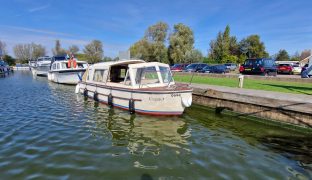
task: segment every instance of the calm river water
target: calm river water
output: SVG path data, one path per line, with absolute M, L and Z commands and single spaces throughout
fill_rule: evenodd
M 122 179 L 205 179 L 209 178 L 236 179 L 312 179 L 312 135 L 295 131 L 288 128 L 281 128 L 276 125 L 238 117 L 234 115 L 216 115 L 213 110 L 199 106 L 192 106 L 182 117 L 154 117 L 139 115 L 129 115 L 128 112 L 117 109 L 111 109 L 104 105 L 96 103 L 92 100 L 86 100 L 81 96 L 74 93 L 74 86 L 67 86 L 48 82 L 46 78 L 40 77 L 34 77 L 28 72 L 18 72 L 0 80 L 0 179 L 7 179 Z

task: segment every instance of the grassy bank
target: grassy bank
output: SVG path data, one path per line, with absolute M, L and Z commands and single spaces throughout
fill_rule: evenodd
M 279 92 L 291 93 L 300 94 L 312 95 L 312 84 L 310 83 L 285 82 L 276 81 L 272 80 L 263 80 L 245 79 L 244 82 L 244 88 L 249 89 L 263 90 Z M 203 76 L 196 76 L 194 75 L 192 83 L 205 84 L 222 86 L 233 87 L 238 87 L 238 79 L 232 78 L 219 78 Z M 179 75 L 175 74 L 174 76 L 174 80 L 178 82 L 190 82 L 191 78 L 191 75 Z

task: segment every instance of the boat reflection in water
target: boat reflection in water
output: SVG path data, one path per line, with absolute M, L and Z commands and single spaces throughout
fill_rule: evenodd
M 190 129 L 187 128 L 187 123 L 183 121 L 178 117 L 161 117 L 163 118 L 155 117 L 147 117 L 143 115 L 131 115 L 125 111 L 117 109 L 109 108 L 108 106 L 95 102 L 90 102 L 88 99 L 87 103 L 94 104 L 95 108 L 100 111 L 104 110 L 106 112 L 97 112 L 96 117 L 91 119 L 97 119 L 96 124 L 96 129 L 100 129 L 104 131 L 100 132 L 93 132 L 93 133 L 105 135 L 103 136 L 107 139 L 107 134 L 110 134 L 112 141 L 112 146 L 124 146 L 128 149 L 131 154 L 143 154 L 146 152 L 152 152 L 155 156 L 159 154 L 161 149 L 164 150 L 163 146 L 176 149 L 177 151 L 182 150 L 189 151 L 187 138 L 191 136 Z

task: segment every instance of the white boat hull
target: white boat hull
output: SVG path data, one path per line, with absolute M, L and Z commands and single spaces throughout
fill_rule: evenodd
M 146 91 L 138 89 L 131 89 L 119 88 L 102 85 L 96 85 L 91 83 L 79 82 L 76 88 L 76 92 L 86 95 L 91 98 L 93 98 L 96 91 L 98 101 L 106 104 L 110 104 L 109 99 L 110 93 L 112 97 L 112 105 L 122 109 L 129 110 L 130 105 L 129 101 L 134 99 L 134 108 L 136 113 L 154 115 L 181 115 L 184 111 L 185 108 L 191 106 L 192 100 L 192 90 L 189 89 L 185 90 L 181 90 L 169 89 L 166 91 Z
M 45 76 L 45 78 L 48 74 L 50 67 L 51 66 L 46 66 L 46 65 L 44 66 L 40 66 L 34 67 L 30 70 L 32 70 L 32 74 L 38 76 Z
M 70 84 L 75 85 L 80 81 L 79 76 L 82 77 L 83 71 L 85 70 L 79 70 L 75 71 L 71 70 L 69 71 L 63 70 L 65 71 L 50 71 L 48 74 L 48 80 L 49 80 L 56 83 L 65 84 Z

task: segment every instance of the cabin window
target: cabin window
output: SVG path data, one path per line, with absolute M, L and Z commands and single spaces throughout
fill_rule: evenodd
M 61 65 L 63 66 L 60 68 L 64 69 L 67 69 L 67 63 L 62 63 Z
M 156 67 L 146 67 L 142 68 L 137 68 L 136 70 L 135 83 L 140 85 L 145 84 L 151 84 L 160 83 L 157 72 Z
M 61 64 L 57 63 L 57 69 L 60 69 L 60 65 Z
M 78 68 L 86 68 L 88 66 L 84 63 L 77 63 Z
M 172 81 L 172 77 L 169 67 L 164 67 L 160 66 L 159 68 L 160 70 L 161 76 L 163 80 L 164 83 L 168 83 Z
M 118 66 L 112 66 L 110 70 L 110 82 L 115 82 L 117 83 L 124 82 L 128 68 L 129 67 L 125 66 L 120 65 Z
M 103 79 L 105 70 L 95 70 L 94 72 L 93 81 L 99 82 L 103 82 Z
M 56 68 L 56 64 L 53 64 L 52 67 L 53 70 L 57 69 Z
M 92 81 L 93 80 L 93 76 L 94 72 L 91 66 L 87 71 L 88 71 L 88 73 L 87 77 L 88 81 Z

